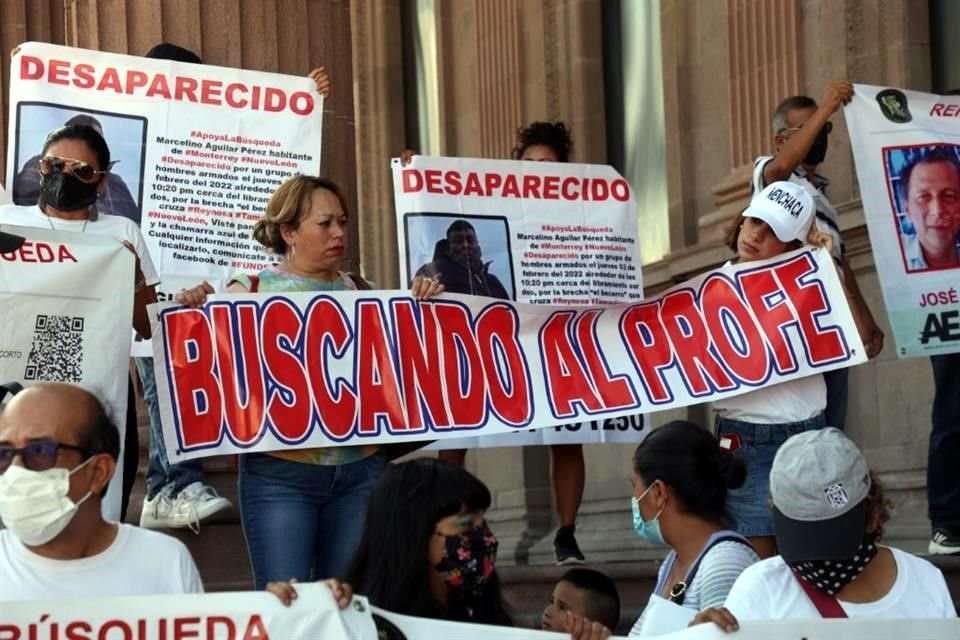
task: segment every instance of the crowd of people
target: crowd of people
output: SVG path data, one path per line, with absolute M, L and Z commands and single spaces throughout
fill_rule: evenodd
M 691 624 L 712 622 L 732 631 L 743 620 L 831 617 L 926 618 L 957 617 L 944 577 L 929 561 L 881 544 L 889 503 L 859 449 L 843 432 L 849 392 L 846 369 L 769 386 L 717 402 L 714 429 L 680 420 L 656 428 L 635 449 L 630 470 L 632 524 L 639 539 L 668 549 L 653 594 L 629 635 L 650 635 L 679 609 Z M 237 463 L 239 510 L 255 587 L 292 603 L 300 582 L 326 580 L 342 607 L 356 591 L 390 612 L 509 627 L 516 619 L 503 599 L 496 569 L 498 540 L 485 516 L 493 501 L 486 484 L 464 469 L 465 449 L 396 463 L 383 445 L 356 445 L 243 454 Z M 96 392 L 61 383 L 37 384 L 12 396 L 0 413 L 0 601 L 203 592 L 201 578 L 186 546 L 153 528 L 191 527 L 233 506 L 204 483 L 201 465 L 166 460 L 152 361 L 143 358 L 135 366 L 151 424 L 146 496 L 138 527 L 104 520 L 101 506 L 122 449 L 115 420 L 126 419 L 124 511 L 137 467 L 136 416 L 109 416 Z M 803 95 L 785 99 L 772 115 L 775 153 L 755 161 L 753 198 L 731 227 L 726 243 L 735 262 L 764 260 L 808 244 L 830 250 L 869 357 L 879 354 L 885 341 L 850 268 L 825 179 L 816 172 L 827 151 L 832 116 L 853 95 L 850 83 L 832 83 L 820 105 Z M 114 180 L 109 147 L 94 122 L 74 118 L 48 135 L 36 159 L 36 203 L 0 207 L 0 223 L 109 236 L 135 252 L 133 330 L 150 339 L 146 306 L 155 301 L 159 277 L 134 220 L 97 209 Z M 338 185 L 325 178 L 297 175 L 275 190 L 252 237 L 276 256 L 276 264 L 258 273 L 236 273 L 226 293 L 350 291 L 374 288 L 363 276 L 340 269 L 348 238 L 349 206 Z M 928 484 L 933 532 L 930 553 L 960 553 L 960 362 L 955 354 L 933 357 L 935 392 Z M 582 638 L 605 638 L 620 624 L 621 602 L 614 581 L 596 570 L 575 567 L 564 574 L 547 598 L 540 627 Z M 510 297 L 483 259 L 474 226 L 463 220 L 450 224 L 433 257 L 410 281 L 410 296 L 425 301 L 446 291 L 503 298 Z M 551 447 L 553 483 L 559 526 L 553 543 L 558 565 L 586 562 L 573 533 L 587 475 L 581 444 Z M 518 131 L 515 160 L 567 162 L 573 146 L 564 124 L 537 122 Z M 928 168 L 960 178 L 956 162 L 932 157 L 907 180 L 907 190 L 926 188 Z M 215 289 L 205 281 L 176 295 L 178 303 L 199 307 Z M 165 43 L 148 55 L 200 63 L 193 53 Z M 321 94 L 331 90 L 322 67 L 310 74 Z M 915 224 L 946 214 L 926 203 Z

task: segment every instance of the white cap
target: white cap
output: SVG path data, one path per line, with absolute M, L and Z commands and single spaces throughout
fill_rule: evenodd
M 773 182 L 753 198 L 743 215 L 765 221 L 780 241 L 786 243 L 795 240 L 805 241 L 815 214 L 815 207 L 812 197 L 802 186 L 786 181 Z

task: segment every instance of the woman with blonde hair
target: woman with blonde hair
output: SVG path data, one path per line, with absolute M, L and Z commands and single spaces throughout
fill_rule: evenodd
M 363 530 L 367 500 L 386 463 L 381 445 L 343 446 L 241 454 L 239 464 L 239 494 L 241 518 L 256 588 L 263 589 L 270 581 L 309 580 L 343 575 Z M 325 178 L 298 175 L 283 183 L 272 196 L 263 219 L 254 224 L 253 238 L 283 259 L 257 274 L 234 276 L 226 292 L 299 292 L 368 289 L 372 286 L 360 276 L 339 270 L 347 244 L 348 214 L 346 201 L 337 185 Z M 421 300 L 442 293 L 444 287 L 435 280 L 421 277 L 412 282 L 411 295 Z M 198 307 L 213 290 L 207 282 L 178 294 L 176 301 Z

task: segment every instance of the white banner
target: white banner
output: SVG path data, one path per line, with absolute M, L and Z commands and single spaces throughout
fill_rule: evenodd
M 226 294 L 212 296 L 200 310 L 167 303 L 151 307 L 154 341 L 157 384 L 170 461 L 221 454 L 311 447 L 408 442 L 504 433 L 594 419 L 599 420 L 695 404 L 744 393 L 767 385 L 859 363 L 866 359 L 831 257 L 823 250 L 803 249 L 766 261 L 731 265 L 699 276 L 640 304 L 593 307 L 554 307 L 454 294 L 419 303 L 404 291 Z
M 923 356 L 960 351 L 960 116 L 960 96 L 941 96 L 899 89 L 857 84 L 854 97 L 845 110 L 873 253 L 899 357 Z
M 100 212 L 128 217 L 140 225 L 147 247 L 161 277 L 160 300 L 206 279 L 219 291 L 237 271 L 257 272 L 272 262 L 251 234 L 252 225 L 261 218 L 271 193 L 287 178 L 297 173 L 317 175 L 320 163 L 323 101 L 310 78 L 145 58 L 30 42 L 22 45 L 11 61 L 7 189 L 16 204 L 35 205 L 39 191 L 38 159 L 47 133 L 71 121 L 100 128 L 116 163 L 111 169 L 108 185 L 97 204 Z M 134 354 L 149 355 L 149 344 Z
M 26 385 L 46 381 L 75 383 L 90 389 L 104 402 L 120 432 L 122 446 L 126 420 L 129 338 L 133 309 L 134 255 L 117 241 L 101 236 L 1 225 L 0 230 L 25 237 L 26 241 L 20 249 L 0 256 L 0 381 L 17 381 Z M 105 516 L 113 521 L 119 519 L 123 457 L 122 452 L 104 503 Z
M 609 166 L 548 162 L 527 162 L 417 156 L 406 167 L 393 160 L 401 281 L 408 284 L 417 273 L 437 276 L 451 293 L 479 295 L 533 304 L 568 305 L 620 304 L 642 299 L 642 274 L 637 231 L 637 209 L 629 184 Z M 430 448 L 466 448 L 522 445 L 615 442 L 639 443 L 646 434 L 644 415 L 637 414 L 613 419 L 577 422 L 541 430 L 516 431 L 505 435 L 440 441 Z
M 271 593 L 255 592 L 63 600 L 3 604 L 0 613 L 0 640 L 432 640 L 442 638 L 461 640 L 559 640 L 571 637 L 567 634 L 528 629 L 469 624 L 405 616 L 370 606 L 366 599 L 357 595 L 347 608 L 339 611 L 326 585 L 320 584 L 298 584 L 298 598 L 287 608 Z M 714 624 L 703 624 L 657 638 L 664 640 L 911 640 L 956 640 L 960 635 L 960 620 L 878 620 L 865 619 L 817 620 L 745 621 L 738 632 L 726 633 Z

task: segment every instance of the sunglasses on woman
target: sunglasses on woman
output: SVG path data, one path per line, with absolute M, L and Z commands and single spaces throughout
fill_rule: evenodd
M 25 468 L 32 471 L 47 471 L 55 466 L 59 449 L 81 452 L 87 458 L 97 453 L 79 446 L 48 441 L 30 443 L 23 447 L 19 448 L 4 445 L 0 445 L 0 476 L 8 469 L 17 455 L 21 456 Z
M 99 176 L 109 172 L 105 170 L 97 170 L 91 165 L 83 161 L 63 158 L 55 156 L 45 156 L 39 160 L 39 170 L 42 175 L 50 175 L 56 173 L 66 172 L 72 175 L 81 181 L 87 183 L 91 183 L 97 180 Z

